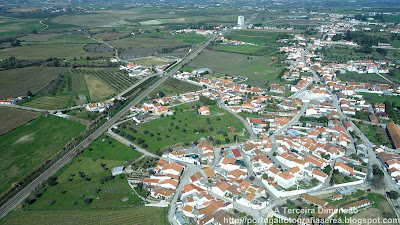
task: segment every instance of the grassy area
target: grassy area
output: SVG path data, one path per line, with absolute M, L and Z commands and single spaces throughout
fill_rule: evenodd
M 113 139 L 102 135 L 99 139 L 94 142 L 77 157 L 72 160 L 71 163 L 65 166 L 55 175 L 57 178 L 57 184 L 53 186 L 47 185 L 45 190 L 39 198 L 31 205 L 25 205 L 24 209 L 30 210 L 35 209 L 89 209 L 94 208 L 98 209 L 109 208 L 141 204 L 141 200 L 132 190 L 123 176 L 118 176 L 111 180 L 103 182 L 99 181 L 104 177 L 111 174 L 111 168 L 122 165 L 129 160 L 139 158 L 141 155 L 137 152 Z M 89 204 L 84 203 L 84 198 L 90 198 L 94 200 Z M 125 197 L 129 197 L 129 201 L 120 201 Z M 53 205 L 48 203 L 55 200 Z M 85 176 L 80 176 L 81 172 Z M 30 197 L 35 199 L 35 196 Z
M 152 98 L 157 98 L 159 93 L 159 92 L 163 92 L 165 95 L 169 96 L 181 94 L 185 93 L 190 92 L 198 91 L 202 89 L 202 87 L 173 78 L 168 78 L 167 80 L 158 87 L 152 92 L 148 95 Z
M 74 57 L 78 57 L 83 56 L 81 57 L 91 56 L 89 57 L 100 56 L 109 57 L 114 54 L 111 52 L 97 53 L 85 52 L 83 49 L 83 44 L 53 44 L 51 45 L 29 45 L 11 48 L 1 49 L 0 52 L 0 59 L 4 59 L 8 58 L 12 56 L 16 57 L 18 59 L 46 59 L 52 57 L 63 59 L 73 59 Z
M 347 176 L 340 173 L 336 173 L 338 174 L 333 173 L 332 178 L 334 182 L 334 184 L 339 184 L 351 182 L 359 180 L 358 179 L 353 177 Z
M 169 63 L 170 63 L 170 61 L 162 58 L 154 57 L 142 57 L 144 58 L 139 58 L 132 60 L 131 61 L 137 64 L 149 67 L 154 66 L 158 66 L 165 65 Z
M 85 76 L 87 86 L 89 90 L 90 96 L 90 101 L 93 102 L 98 102 L 106 99 L 111 96 L 115 93 L 114 89 L 110 87 L 107 83 L 103 82 L 100 78 L 94 76 L 86 75 Z
M 29 89 L 32 93 L 35 93 L 47 85 L 61 74 L 69 70 L 69 68 L 55 67 L 27 67 L 25 68 L 21 68 L 8 70 L 4 71 L 0 71 L 0 99 L 11 97 L 15 97 L 19 96 L 26 95 Z
M 0 162 L 1 179 L 0 190 L 1 193 L 10 187 L 12 183 L 13 183 L 56 153 L 73 138 L 79 135 L 85 128 L 82 124 L 69 120 L 53 116 L 46 117 L 42 116 L 12 131 L 0 136 L 0 153 L 2 156 Z
M 232 142 L 234 134 L 227 131 L 229 126 L 234 126 L 239 137 L 239 139 L 243 140 L 242 134 L 243 124 L 231 114 L 216 106 L 210 107 L 211 115 L 209 116 L 203 116 L 197 115 L 197 108 L 194 107 L 194 103 L 190 103 L 172 108 L 176 113 L 176 115 L 163 117 L 155 120 L 132 127 L 135 131 L 127 128 L 121 130 L 135 136 L 135 142 L 139 144 L 138 139 L 142 139 L 144 140 L 148 150 L 154 153 L 159 153 L 158 150 L 161 150 L 168 146 L 171 146 L 180 143 L 187 143 L 197 141 L 202 137 L 212 135 L 223 143 L 225 143 L 225 137 L 217 131 L 227 132 L 228 137 Z M 194 129 L 204 129 L 204 133 L 194 133 Z M 207 119 L 211 120 L 209 125 Z M 210 127 L 212 127 L 212 131 L 210 131 Z
M 396 48 L 400 48 L 400 40 L 395 40 L 390 42 L 391 46 Z
M 279 32 L 275 32 L 257 31 L 241 30 L 237 30 L 226 36 L 227 39 L 246 42 L 250 43 L 259 44 L 263 45 L 273 41 L 280 35 L 283 33 Z
M 400 98 L 397 96 L 391 96 L 381 95 L 370 93 L 362 93 L 363 98 L 375 104 L 376 103 L 383 103 L 387 100 L 390 100 L 392 102 L 396 102 L 396 105 L 399 106 L 400 106 Z
M 374 73 L 362 74 L 360 74 L 356 72 L 347 72 L 344 74 L 339 74 L 337 77 L 341 80 L 345 82 L 347 81 L 350 82 L 364 82 L 373 84 L 378 83 L 386 84 L 390 84 L 389 82 L 378 75 Z
M 0 128 L 0 135 L 4 134 L 32 120 L 40 115 L 40 114 L 41 113 L 24 110 L 10 108 L 4 107 L 0 107 L 0 124 L 3 124 Z
M 63 109 L 68 108 L 71 104 L 71 96 L 67 94 L 59 94 L 61 95 L 49 96 L 37 96 L 30 99 L 22 102 L 20 103 L 19 104 L 24 106 L 43 109 Z
M 390 141 L 385 130 L 379 126 L 375 125 L 370 125 L 360 122 L 354 121 L 355 124 L 360 130 L 371 142 L 376 144 L 379 145 L 390 145 Z
M 231 75 L 248 77 L 247 83 L 253 86 L 264 87 L 265 89 L 267 81 L 269 84 L 276 83 L 283 83 L 276 77 L 284 66 L 283 64 L 277 64 L 272 61 L 270 57 L 251 56 L 240 54 L 217 51 L 205 50 L 194 60 L 188 65 L 191 67 L 198 68 L 202 68 L 206 67 L 218 73 Z
M 0 16 L 1 23 L 0 24 L 0 37 L 2 36 L 9 35 L 13 35 L 17 33 L 25 32 L 30 32 L 35 30 L 39 30 L 45 27 L 45 26 L 39 23 L 40 19 L 23 19 L 8 17 Z
M 132 207 L 104 210 L 43 210 L 34 210 L 12 211 L 2 221 L 3 224 L 30 224 L 34 225 L 51 224 L 111 224 L 119 225 L 122 224 L 135 224 L 139 225 L 143 224 L 164 225 L 168 225 L 169 223 L 167 218 L 168 208 L 148 207 L 140 206 L 138 207 Z
M 357 51 L 358 48 L 348 47 L 344 47 L 342 48 L 336 48 L 321 50 L 326 60 L 330 62 L 346 62 L 350 60 L 363 60 L 367 59 L 380 60 L 385 58 L 387 59 L 396 60 L 397 58 L 397 54 L 395 50 L 388 50 L 388 51 L 387 55 L 383 56 L 376 51 L 374 48 L 371 54 L 360 52 Z
M 260 46 L 246 45 L 240 45 L 226 46 L 220 45 L 215 48 L 215 50 L 229 52 L 237 53 L 248 54 L 254 53 L 264 48 Z

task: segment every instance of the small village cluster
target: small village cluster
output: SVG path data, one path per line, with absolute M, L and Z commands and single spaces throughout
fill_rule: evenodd
M 143 103 L 139 108 L 131 107 L 133 120 L 140 123 L 162 116 L 174 115 L 173 107 L 180 104 L 199 100 L 201 96 L 215 100 L 232 113 L 244 116 L 246 122 L 258 138 L 251 139 L 243 143 L 233 143 L 223 146 L 213 146 L 204 137 L 194 145 L 164 153 L 154 170 L 155 174 L 141 181 L 150 192 L 152 197 L 161 202 L 174 202 L 174 218 L 178 224 L 196 223 L 203 224 L 221 223 L 223 217 L 234 218 L 231 208 L 253 216 L 254 210 L 267 209 L 271 199 L 297 196 L 304 201 L 326 210 L 312 215 L 319 218 L 331 218 L 341 212 L 353 214 L 374 204 L 374 200 L 362 199 L 337 208 L 331 204 L 357 192 L 354 186 L 362 185 L 367 177 L 369 159 L 369 141 L 353 139 L 357 128 L 348 117 L 354 117 L 357 112 L 368 112 L 371 124 L 380 124 L 379 120 L 388 118 L 384 104 L 372 105 L 362 97 L 362 93 L 370 93 L 386 95 L 398 95 L 400 90 L 397 86 L 377 83 L 343 82 L 337 78 L 337 74 L 350 72 L 384 74 L 391 68 L 397 68 L 395 63 L 383 60 L 356 60 L 345 63 L 321 63 L 324 56 L 319 49 L 333 45 L 357 45 L 357 43 L 332 41 L 332 37 L 338 32 L 356 29 L 353 20 L 319 28 L 327 35 L 326 41 L 295 34 L 293 38 L 279 41 L 288 45 L 279 49 L 286 54 L 288 66 L 281 79 L 298 83 L 294 85 L 269 84 L 267 88 L 252 87 L 245 84 L 246 78 L 232 76 L 214 77 L 212 71 L 206 67 L 189 72 L 179 72 L 173 77 L 205 88 L 196 92 L 159 98 Z M 396 183 L 400 182 L 400 157 L 392 153 L 390 147 L 372 144 L 373 148 L 382 164 Z M 332 186 L 336 192 L 328 201 L 322 200 L 308 194 Z M 400 129 L 393 123 L 388 123 L 387 128 L 389 136 L 396 145 L 400 147 Z M 199 115 L 213 115 L 208 106 L 202 106 L 197 109 Z M 225 39 L 220 36 L 219 40 L 226 44 L 237 45 L 250 44 Z M 175 194 L 179 196 L 177 200 L 171 200 Z M 283 216 L 270 211 L 273 216 Z M 339 17 L 330 16 L 331 21 Z M 309 218 L 304 217 L 304 225 Z

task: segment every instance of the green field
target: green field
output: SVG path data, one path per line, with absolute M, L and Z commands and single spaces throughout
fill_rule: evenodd
M 72 160 L 71 163 L 63 167 L 56 175 L 58 184 L 54 186 L 47 185 L 46 189 L 38 199 L 31 205 L 25 205 L 24 209 L 30 210 L 35 209 L 93 209 L 112 208 L 140 204 L 141 200 L 132 190 L 128 184 L 126 179 L 118 176 L 111 180 L 101 183 L 100 179 L 111 174 L 111 168 L 122 165 L 129 160 L 139 158 L 141 155 L 137 152 L 113 139 L 102 135 L 99 139 L 94 142 L 77 157 Z M 92 198 L 93 202 L 89 204 L 83 202 L 84 198 Z M 125 197 L 129 197 L 129 201 L 120 201 Z M 52 205 L 48 204 L 51 200 L 56 202 Z M 85 173 L 84 177 L 80 176 L 79 172 Z M 100 193 L 96 193 L 96 189 L 101 189 Z M 106 171 L 100 164 L 105 164 Z M 65 189 L 66 193 L 59 193 Z M 33 195 L 29 198 L 36 198 Z M 76 202 L 76 204 L 71 203 Z
M 35 93 L 47 85 L 61 74 L 71 69 L 68 68 L 58 67 L 25 67 L 27 68 L 22 68 L 0 71 L 0 99 L 11 97 L 26 96 L 29 89 L 33 93 Z
M 395 40 L 390 42 L 391 46 L 396 48 L 400 48 L 400 40 Z
M 400 98 L 397 96 L 391 96 L 381 95 L 370 93 L 362 93 L 363 98 L 370 102 L 375 104 L 376 103 L 383 103 L 387 100 L 390 100 L 392 102 L 396 102 L 396 105 L 399 106 L 400 106 Z
M 184 43 L 200 43 L 206 40 L 207 38 L 207 36 L 204 36 L 192 33 L 188 33 L 190 34 L 180 34 L 166 37 L 168 38 L 166 39 L 171 39 L 180 40 Z
M 97 42 L 93 40 L 88 38 L 87 35 L 81 34 L 73 34 L 57 35 L 52 36 L 54 37 L 47 38 L 50 36 L 46 33 L 43 38 L 44 40 L 40 40 L 40 37 L 36 37 L 32 35 L 31 35 L 30 40 L 29 37 L 28 36 L 27 41 L 22 42 L 22 45 L 50 45 L 69 44 L 82 44 L 93 43 L 97 43 Z M 29 41 L 32 40 L 32 36 L 37 39 L 33 41 Z
M 12 108 L 6 107 L 0 107 L 0 124 L 2 124 L 2 126 L 0 126 L 0 135 L 4 134 L 34 119 L 40 115 L 40 113 L 31 111 Z
M 155 225 L 170 225 L 167 218 L 168 208 L 148 207 L 140 206 L 138 207 L 131 207 L 115 209 L 103 210 L 89 209 L 91 210 L 34 210 L 12 211 L 2 220 L 2 224 L 8 224 L 12 225 L 19 224 L 41 225 L 46 224 L 85 224 L 89 225 L 102 224 L 118 225 L 123 224 L 129 224 L 140 225 L 144 224 Z
M 347 82 L 345 81 L 352 82 L 364 82 L 374 84 L 379 83 L 386 84 L 390 84 L 389 82 L 378 75 L 374 73 L 362 74 L 360 74 L 356 72 L 347 72 L 344 74 L 340 74 L 336 77 L 342 81 Z
M 360 122 L 354 121 L 354 124 L 357 125 L 357 126 L 371 142 L 377 145 L 390 145 L 390 141 L 385 130 L 381 127 L 376 125 L 370 125 Z
M 2 193 L 11 186 L 11 184 L 15 182 L 30 171 L 55 154 L 68 142 L 73 138 L 78 136 L 85 128 L 82 124 L 72 121 L 53 116 L 46 117 L 42 116 L 12 131 L 0 136 L 0 153 L 2 156 L 0 162 L 1 179 L 0 192 Z
M 268 81 L 269 84 L 276 83 L 281 83 L 277 76 L 283 68 L 285 66 L 282 64 L 277 64 L 273 63 L 270 57 L 255 56 L 251 56 L 240 54 L 217 51 L 205 50 L 194 60 L 188 65 L 191 67 L 198 68 L 202 68 L 206 67 L 212 70 L 217 73 L 239 76 L 249 77 L 247 83 L 253 86 L 261 87 L 265 88 Z
M 13 35 L 17 33 L 28 32 L 30 32 L 34 30 L 39 30 L 45 27 L 44 25 L 39 24 L 40 19 L 23 19 L 8 17 L 0 16 L 0 37 L 2 36 L 9 35 Z
M 158 94 L 161 90 L 166 96 L 169 96 L 181 94 L 185 93 L 190 92 L 198 91 L 202 89 L 202 87 L 173 78 L 170 77 L 152 92 L 148 95 L 152 98 L 156 98 L 159 97 Z
M 225 38 L 233 40 L 246 42 L 248 43 L 259 44 L 264 45 L 271 42 L 274 42 L 277 37 L 282 34 L 284 34 L 282 32 L 278 32 L 258 31 L 238 30 L 237 30 L 226 36 Z
M 220 45 L 215 48 L 215 50 L 229 52 L 236 53 L 251 54 L 256 52 L 264 48 L 264 47 L 259 46 L 247 45 L 240 45 L 226 46 Z
M 125 49 L 130 48 L 141 48 L 162 47 L 166 47 L 179 45 L 183 44 L 183 39 L 159 38 L 141 37 L 141 35 L 139 36 L 135 36 L 127 38 L 109 41 L 110 44 L 116 48 L 121 48 Z M 152 34 L 155 35 L 157 34 Z
M 214 139 L 218 139 L 225 143 L 225 137 L 217 131 L 225 131 L 232 142 L 234 134 L 227 131 L 229 126 L 234 126 L 239 137 L 239 139 L 244 140 L 242 134 L 243 124 L 231 114 L 216 106 L 210 107 L 211 115 L 209 116 L 203 116 L 197 115 L 197 108 L 191 108 L 195 103 L 190 103 L 172 108 L 176 113 L 176 115 L 164 117 L 132 127 L 138 132 L 135 132 L 127 128 L 121 130 L 132 135 L 136 138 L 134 142 L 138 143 L 139 138 L 143 139 L 148 146 L 147 149 L 154 153 L 161 153 L 157 150 L 180 143 L 187 143 L 197 141 L 202 137 L 205 137 L 209 135 L 215 135 Z M 193 129 L 200 129 L 202 128 L 206 129 L 204 133 L 195 134 Z M 145 131 L 149 131 L 149 133 L 145 135 Z M 210 124 L 208 124 L 208 117 L 210 120 Z M 213 131 L 209 131 L 211 126 Z
M 88 56 L 92 57 L 99 56 L 109 57 L 113 55 L 113 52 L 97 53 L 85 52 L 83 49 L 83 44 L 53 44 L 48 46 L 46 45 L 30 45 L 11 48 L 1 49 L 0 52 L 0 59 L 4 59 L 8 58 L 12 56 L 16 57 L 18 59 L 46 59 L 52 57 L 63 59 L 72 59 L 76 56 L 78 58 L 82 56 L 84 58 Z

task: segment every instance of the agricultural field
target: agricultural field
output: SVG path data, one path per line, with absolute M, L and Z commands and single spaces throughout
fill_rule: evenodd
M 168 15 L 168 9 L 151 9 L 153 8 L 146 9 L 134 8 L 136 9 L 122 10 L 109 10 L 93 11 L 89 11 L 83 14 L 69 15 L 64 15 L 53 18 L 50 22 L 61 24 L 69 24 L 81 27 L 113 27 L 130 26 L 139 25 L 140 22 L 151 20 L 175 18 L 180 17 L 176 15 Z
M 39 24 L 40 19 L 24 19 L 8 17 L 0 16 L 0 38 L 1 36 L 10 35 L 15 35 L 13 34 L 24 32 L 24 33 L 29 32 L 36 30 L 40 30 L 46 26 Z
M 85 52 L 83 48 L 85 46 L 82 44 L 56 44 L 52 45 L 30 45 L 11 48 L 1 49 L 0 52 L 0 59 L 4 59 L 8 58 L 12 56 L 16 57 L 18 59 L 46 59 L 52 57 L 63 59 L 71 59 L 81 57 L 95 57 L 97 56 L 110 57 L 114 54 L 111 52 L 99 53 Z
M 30 210 L 41 209 L 49 209 L 53 210 L 58 209 L 68 210 L 79 209 L 85 210 L 90 209 L 104 209 L 115 208 L 134 205 L 140 205 L 142 201 L 132 190 L 124 176 L 117 176 L 112 179 L 106 180 L 104 178 L 110 175 L 113 167 L 124 165 L 127 161 L 139 158 L 142 155 L 136 151 L 112 138 L 103 135 L 82 152 L 53 176 L 57 178 L 56 183 L 46 185 L 46 191 L 42 192 L 40 197 L 33 195 L 27 198 L 36 199 L 33 204 L 25 204 L 24 209 Z M 91 203 L 84 203 L 85 198 L 93 199 Z M 121 201 L 121 199 L 126 198 L 130 199 L 126 201 Z M 53 204 L 48 203 L 55 200 Z
M 165 65 L 171 62 L 171 61 L 164 58 L 155 57 L 151 56 L 152 57 L 144 57 L 131 60 L 134 63 L 140 65 L 147 66 L 145 67 L 160 66 Z
M 182 39 L 161 38 L 149 37 L 141 37 L 144 35 L 140 35 L 138 36 L 134 36 L 127 38 L 109 41 L 108 43 L 109 43 L 116 48 L 120 48 L 125 49 L 132 48 L 136 49 L 137 48 L 145 48 L 162 47 L 173 46 L 182 44 Z M 152 33 L 153 35 L 157 35 L 157 33 Z
M 28 67 L 26 68 L 21 68 L 8 70 L 4 71 L 0 71 L 0 99 L 11 97 L 15 97 L 19 96 L 26 95 L 29 89 L 33 94 L 37 92 L 43 88 L 60 75 L 58 74 L 62 74 L 69 70 L 69 68 L 57 67 Z
M 93 36 L 94 38 L 103 40 L 104 41 L 108 41 L 115 40 L 126 37 L 131 35 L 130 32 L 107 32 L 105 33 L 100 33 Z
M 215 140 L 219 139 L 222 143 L 226 143 L 224 138 L 228 138 L 233 142 L 233 136 L 237 133 L 239 141 L 244 140 L 242 132 L 244 128 L 243 124 L 231 114 L 216 106 L 210 106 L 211 115 L 207 116 L 201 116 L 197 114 L 197 108 L 194 102 L 177 106 L 170 109 L 176 111 L 176 115 L 163 117 L 152 121 L 127 128 L 121 130 L 135 137 L 135 142 L 153 153 L 160 154 L 166 147 L 196 141 L 203 137 L 210 135 L 215 136 Z M 231 133 L 227 130 L 229 126 L 235 126 L 236 133 Z M 144 142 L 139 144 L 141 138 Z M 227 136 L 222 136 L 225 131 Z M 197 132 L 202 130 L 205 132 Z M 148 146 L 143 146 L 144 144 Z
M 0 188 L 1 194 L 5 191 L 15 182 L 30 171 L 58 152 L 66 144 L 73 138 L 78 136 L 85 128 L 85 126 L 77 122 L 53 116 L 42 116 L 12 131 L 0 136 L 0 153 L 2 156 L 0 160 L 1 181 Z
M 40 113 L 25 110 L 9 108 L 7 107 L 0 107 L 0 124 L 2 124 L 0 127 L 0 136 L 10 131 L 15 129 L 24 124 L 34 119 L 40 115 Z
M 50 109 L 48 110 L 57 109 L 64 109 L 68 108 L 71 104 L 71 96 L 67 94 L 57 94 L 59 95 L 41 96 L 36 96 L 28 100 L 26 100 L 17 104 L 24 106 L 43 109 Z
M 40 40 L 32 41 L 32 40 L 32 36 L 34 36 L 34 38 L 39 39 L 41 38 L 37 36 L 41 36 L 37 34 L 36 33 L 36 37 L 32 34 L 30 34 L 31 36 L 27 38 L 29 40 L 29 38 L 31 39 L 31 41 L 24 41 L 23 40 L 22 45 L 49 45 L 70 44 L 82 44 L 97 43 L 97 42 L 93 40 L 88 38 L 87 35 L 81 34 L 67 34 L 57 35 L 57 34 L 52 37 L 48 38 L 50 35 L 48 34 L 44 34 L 44 36 L 46 37 L 42 38 L 46 40 Z
M 50 220 L 52 224 L 85 224 L 89 225 L 106 224 L 114 225 L 127 224 L 139 225 L 143 224 L 162 225 L 170 225 L 167 218 L 168 208 L 138 206 L 136 207 L 130 207 L 114 209 L 104 210 L 88 209 L 90 210 L 39 210 L 32 210 L 12 211 L 1 221 L 5 225 L 24 224 L 39 225 L 48 224 Z
M 229 52 L 235 53 L 250 54 L 254 53 L 264 48 L 264 47 L 259 46 L 247 45 L 234 45 L 228 46 L 220 45 L 214 48 L 214 50 Z
M 189 67 L 198 68 L 209 68 L 217 73 L 239 76 L 248 77 L 247 83 L 253 86 L 261 87 L 265 88 L 267 82 L 270 84 L 277 83 L 281 83 L 280 79 L 277 78 L 277 76 L 284 67 L 284 64 L 279 64 L 273 63 L 270 57 L 254 56 L 250 56 L 241 54 L 224 52 L 219 51 L 205 50 L 194 60 L 188 64 Z
M 343 81 L 346 82 L 364 82 L 373 84 L 377 83 L 390 84 L 389 82 L 378 75 L 374 73 L 362 74 L 360 74 L 356 72 L 347 72 L 344 74 L 338 74 L 337 77 L 338 78 Z
M 89 75 L 85 75 L 85 77 L 90 96 L 90 102 L 98 102 L 106 99 L 111 97 L 115 93 L 113 88 L 110 87 L 107 83 L 103 82 L 100 78 L 93 76 Z
M 63 34 L 59 34 L 55 33 L 47 34 L 34 34 L 30 33 L 32 34 L 26 34 L 28 35 L 19 38 L 20 41 L 25 42 L 43 42 L 53 38 L 54 38 L 58 37 Z
M 189 83 L 173 78 L 170 77 L 152 92 L 148 95 L 150 96 L 148 97 L 155 98 L 159 97 L 159 92 L 163 92 L 166 96 L 171 96 L 185 93 L 190 92 L 198 91 L 202 89 L 202 87 Z
M 139 81 L 139 79 L 130 77 L 126 73 L 119 71 L 115 71 L 115 69 L 94 70 L 82 69 L 76 69 L 71 71 L 78 73 L 92 75 L 98 77 L 99 77 L 104 81 L 110 86 L 119 92 L 120 92 L 126 89 Z
M 241 41 L 254 44 L 265 45 L 276 40 L 278 36 L 283 34 L 283 32 L 279 32 L 259 31 L 241 30 L 237 30 L 226 36 L 225 38 L 232 40 Z
M 63 109 L 88 103 L 93 103 L 106 100 L 112 98 L 116 93 L 124 90 L 140 80 L 137 78 L 132 78 L 122 72 L 118 71 L 116 73 L 115 69 L 82 69 L 76 68 L 64 74 L 65 79 L 56 87 L 54 93 L 44 94 L 39 94 L 34 97 L 19 103 L 20 105 L 38 108 L 49 109 Z
M 171 36 L 167 36 L 167 39 L 181 40 L 183 44 L 184 43 L 200 43 L 206 40 L 207 38 L 207 36 L 200 35 L 193 33 L 190 33 L 186 34 L 179 34 Z

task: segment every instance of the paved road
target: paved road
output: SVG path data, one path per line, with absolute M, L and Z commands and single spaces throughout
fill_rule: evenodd
M 303 88 L 299 91 L 290 96 L 292 99 L 300 97 L 306 91 L 308 86 L 311 85 L 314 80 L 318 77 L 314 70 L 312 69 L 311 71 L 313 75 L 313 79 L 312 79 L 306 83 L 305 87 Z M 304 64 L 305 65 L 306 65 L 305 56 L 308 52 L 312 46 L 311 44 L 309 47 L 302 52 L 301 59 Z
M 258 139 L 257 136 L 249 123 L 242 117 L 236 113 L 234 112 L 222 102 L 216 98 L 217 97 L 213 95 L 214 98 L 217 99 L 218 105 L 222 108 L 230 113 L 242 122 L 242 124 L 243 124 L 250 135 L 250 140 L 256 141 Z

